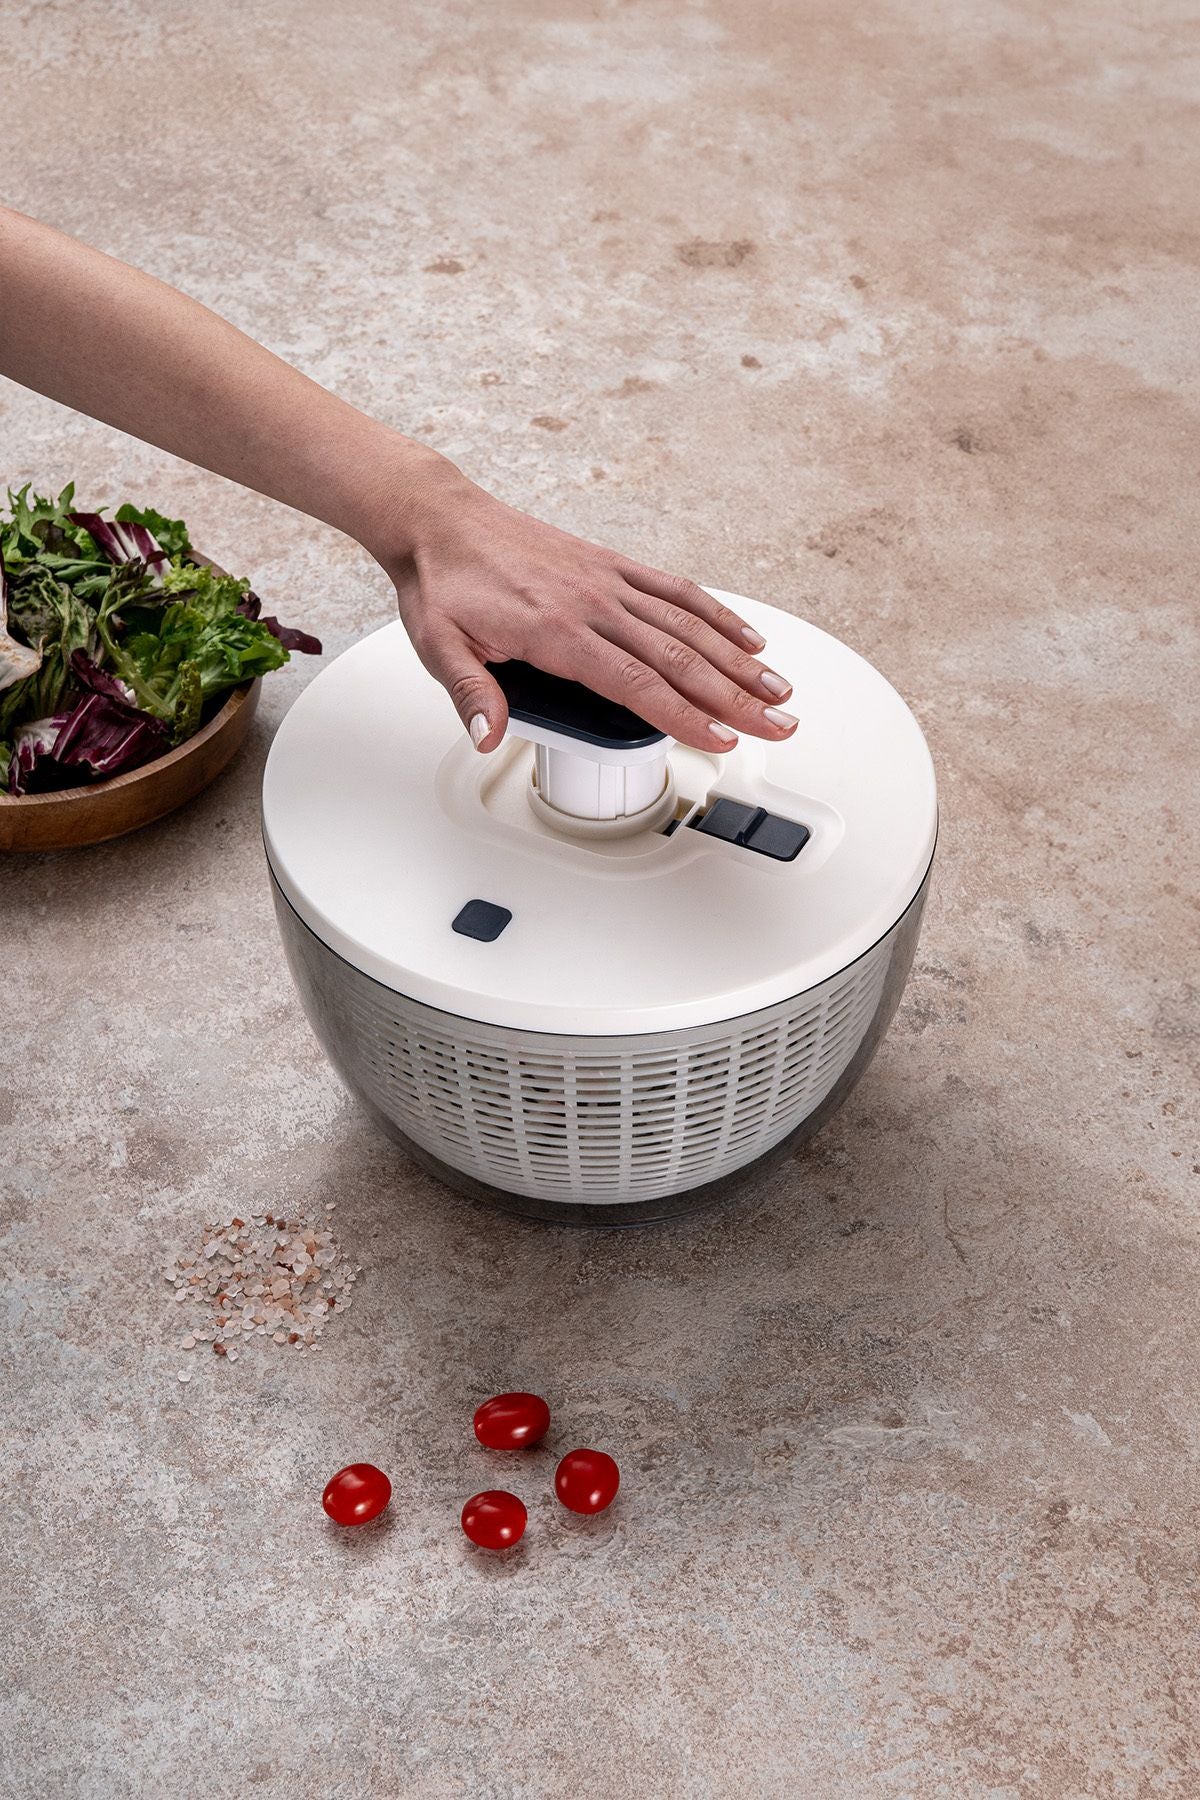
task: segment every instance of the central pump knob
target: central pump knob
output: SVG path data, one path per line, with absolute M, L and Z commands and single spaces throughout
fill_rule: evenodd
M 538 743 L 535 752 L 535 779 L 537 791 L 546 804 L 558 811 L 579 818 L 606 820 L 638 814 L 655 804 L 663 793 L 667 778 L 667 760 L 665 751 L 642 763 L 622 765 L 592 758 L 579 752 Z M 520 724 L 514 730 L 521 735 Z
M 579 837 L 616 837 L 661 827 L 674 810 L 675 789 L 667 755 L 672 740 L 625 708 L 572 681 L 544 673 L 526 662 L 511 661 L 488 666 L 509 701 L 510 734 L 534 743 L 535 753 L 529 798 L 536 815 L 554 829 Z

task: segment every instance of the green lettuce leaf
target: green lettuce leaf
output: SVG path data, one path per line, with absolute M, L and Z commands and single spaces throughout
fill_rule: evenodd
M 157 633 L 143 632 L 130 636 L 122 646 L 126 656 L 136 662 L 141 680 L 161 694 L 163 703 L 173 710 L 181 671 L 185 662 L 195 664 L 204 698 L 279 667 L 288 660 L 288 653 L 264 626 L 235 612 L 224 612 L 213 617 L 186 601 L 175 601 L 164 608 Z
M 20 490 L 7 492 L 12 518 L 0 520 L 0 551 L 11 577 L 24 565 L 35 561 L 62 580 L 73 582 L 78 577 L 103 571 L 107 562 L 88 532 L 70 519 L 75 484 L 71 483 L 53 500 L 30 492 L 30 484 L 26 483 Z
M 198 566 L 173 556 L 172 565 L 163 572 L 163 583 L 160 593 L 166 597 L 186 598 L 187 604 L 208 618 L 217 618 L 237 611 L 250 586 L 249 580 L 221 574 L 206 566 Z
M 175 685 L 175 698 L 172 723 L 172 739 L 177 745 L 195 733 L 200 723 L 204 695 L 199 665 L 192 659 L 180 663 Z
M 165 571 L 163 587 L 136 595 L 132 605 L 118 602 L 125 631 L 122 637 L 103 624 L 109 664 L 130 685 L 141 708 L 168 722 L 177 733 L 191 720 L 200 721 L 194 695 L 198 684 L 201 701 L 277 668 L 289 660 L 288 652 L 264 624 L 238 610 L 250 584 L 199 566 L 174 565 Z

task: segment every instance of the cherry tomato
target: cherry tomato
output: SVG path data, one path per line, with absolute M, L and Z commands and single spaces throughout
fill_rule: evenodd
M 528 1448 L 539 1442 L 549 1429 L 551 1415 L 547 1403 L 537 1395 L 523 1392 L 512 1392 L 493 1397 L 479 1407 L 474 1416 L 474 1431 L 479 1442 L 489 1449 L 506 1451 Z
M 570 1510 L 582 1514 L 595 1514 L 610 1506 L 618 1490 L 620 1477 L 617 1463 L 604 1452 L 581 1448 L 568 1453 L 559 1463 L 555 1475 L 555 1491 L 561 1503 Z
M 350 1527 L 364 1524 L 377 1517 L 389 1503 L 392 1491 L 389 1477 L 371 1464 L 356 1463 L 346 1467 L 333 1476 L 325 1487 L 322 1502 L 325 1512 L 337 1525 Z
M 475 1495 L 464 1504 L 461 1517 L 462 1529 L 471 1541 L 482 1548 L 492 1550 L 506 1549 L 517 1543 L 523 1535 L 527 1521 L 527 1509 L 517 1496 L 502 1490 L 488 1490 Z

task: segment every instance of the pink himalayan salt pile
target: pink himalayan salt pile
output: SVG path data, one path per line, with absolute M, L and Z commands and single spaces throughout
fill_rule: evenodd
M 209 1342 L 218 1355 L 236 1362 L 242 1342 L 263 1335 L 279 1346 L 294 1346 L 302 1355 L 320 1347 L 318 1341 L 326 1318 L 351 1306 L 350 1291 L 361 1270 L 345 1261 L 326 1218 L 320 1225 L 268 1213 L 251 1216 L 249 1222 L 235 1216 L 227 1225 L 207 1224 L 200 1246 L 193 1254 L 181 1254 L 166 1273 L 185 1330 L 179 1341 L 185 1351 Z M 178 1372 L 180 1381 L 190 1380 L 190 1369 Z M 335 1209 L 331 1202 L 324 1209 L 327 1216 Z

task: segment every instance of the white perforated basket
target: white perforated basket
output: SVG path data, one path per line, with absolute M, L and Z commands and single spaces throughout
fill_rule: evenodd
M 885 1025 L 911 959 L 921 907 L 843 973 L 788 1002 L 715 1026 L 640 1036 L 580 1038 L 507 1029 L 442 1012 L 394 992 L 343 961 L 307 928 L 276 888 L 276 907 L 288 959 L 311 1023 L 347 1085 L 406 1140 L 473 1184 L 536 1202 L 631 1209 L 719 1181 L 778 1146 L 822 1106 L 863 1048 Z

